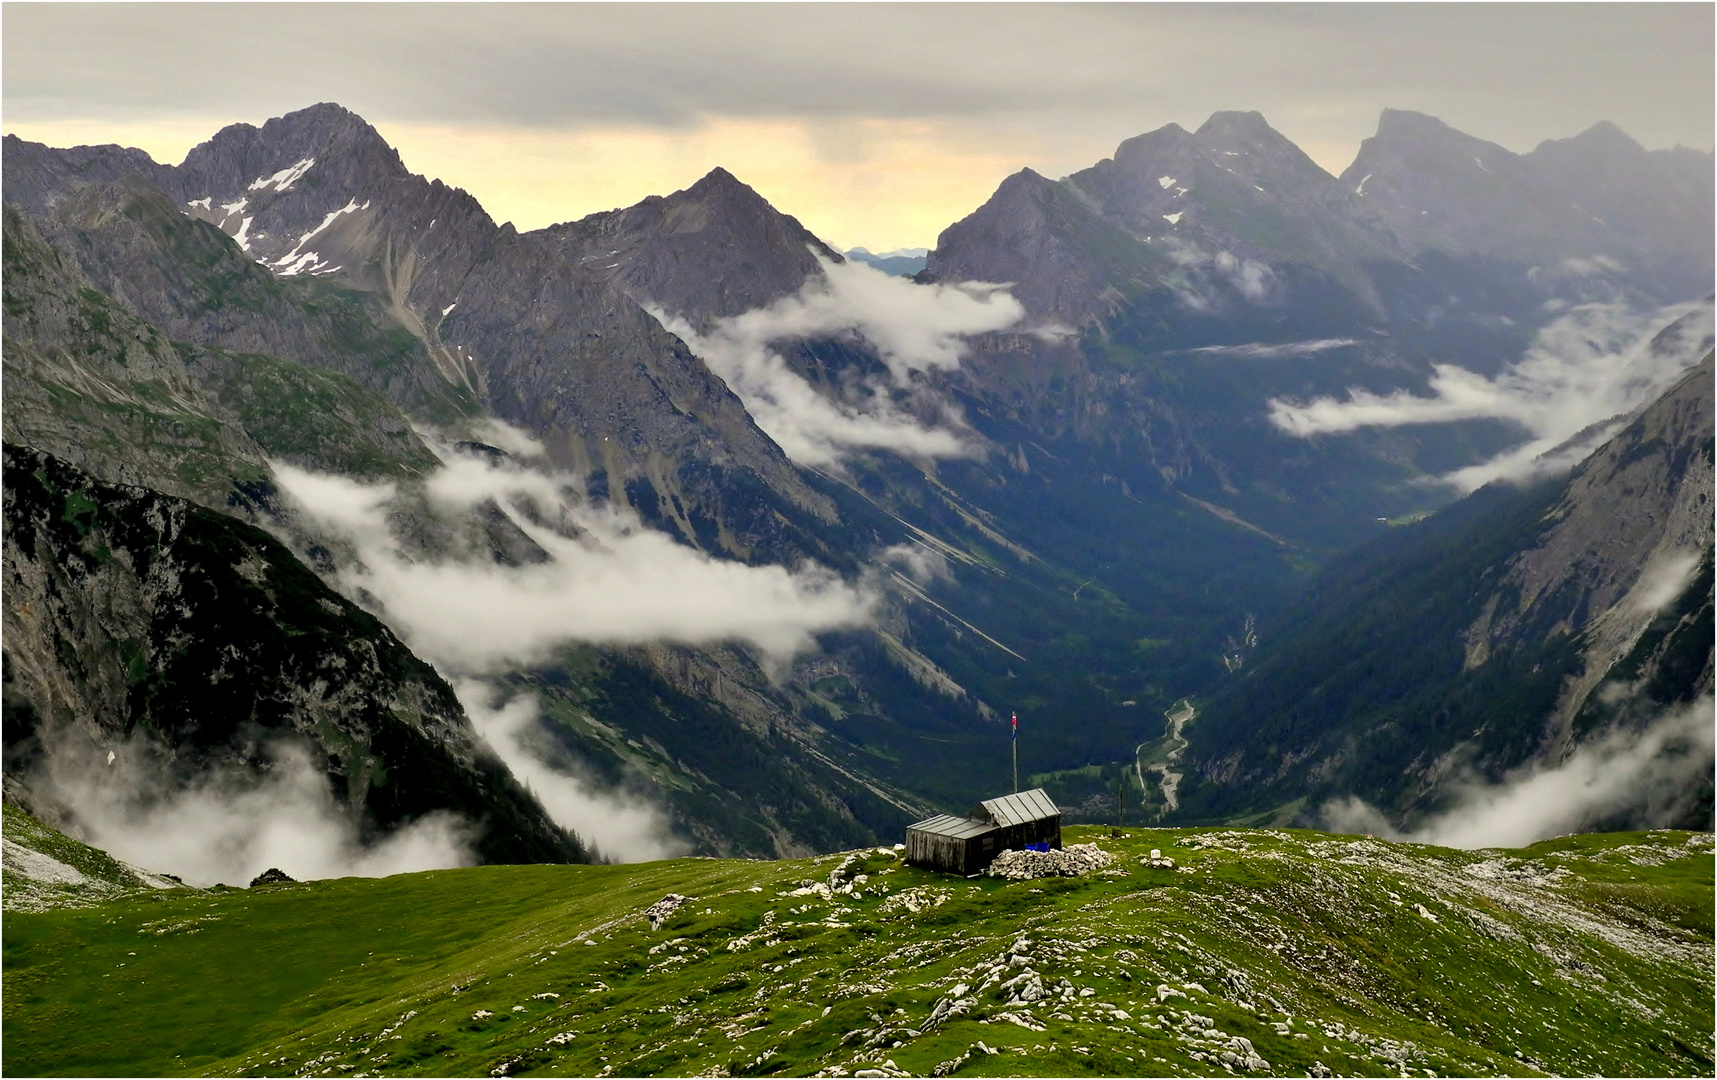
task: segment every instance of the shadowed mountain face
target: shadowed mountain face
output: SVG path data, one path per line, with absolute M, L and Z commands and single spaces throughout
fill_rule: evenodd
M 5 668 L 7 774 L 27 787 L 33 804 L 52 809 L 79 763 L 99 763 L 103 752 L 128 746 L 157 760 L 166 788 L 146 793 L 158 800 L 224 769 L 266 775 L 283 745 L 306 746 L 362 838 L 374 839 L 437 811 L 457 813 L 480 828 L 475 852 L 489 862 L 566 862 L 586 857 L 578 840 L 557 827 L 474 733 L 450 687 L 376 619 L 334 592 L 271 535 L 221 514 L 144 489 L 103 484 L 50 455 L 7 445 L 5 456 Z
M 1713 479 L 1713 366 L 1709 352 L 1703 361 L 1567 476 L 1522 487 L 1493 485 L 1428 519 L 1341 557 L 1308 591 L 1306 599 L 1266 629 L 1256 666 L 1216 697 L 1198 723 L 1192 751 L 1197 780 L 1181 792 L 1197 814 L 1269 809 L 1299 799 L 1309 812 L 1324 798 L 1353 793 L 1414 817 L 1447 806 L 1457 786 L 1473 773 L 1493 779 L 1532 761 L 1562 763 L 1581 743 L 1617 730 L 1635 731 L 1712 693 L 1711 587 Z M 1709 782 L 1702 802 L 1693 799 L 1694 827 L 1709 827 Z
M 1131 463 L 1147 463 L 1183 492 L 1293 541 L 1342 545 L 1361 539 L 1375 520 L 1436 506 L 1450 495 L 1419 481 L 1493 455 L 1521 437 L 1517 427 L 1499 420 L 1357 429 L 1308 441 L 1267 423 L 1273 402 L 1348 398 L 1351 393 L 1427 395 L 1439 363 L 1493 378 L 1518 363 L 1539 336 L 1580 311 L 1640 313 L 1709 295 L 1712 156 L 1689 151 L 1645 152 L 1609 124 L 1518 156 L 1418 114 L 1389 111 L 1351 169 L 1338 179 L 1324 172 L 1255 113 L 1217 113 L 1194 133 L 1173 125 L 1123 142 L 1114 157 L 1057 182 L 1025 169 L 1004 181 L 987 203 L 943 232 L 921 280 L 1008 282 L 1029 313 L 1023 327 L 1058 326 L 1074 332 L 1057 340 L 1009 331 L 980 340 L 950 382 L 970 402 L 975 422 L 1006 416 L 1041 435 L 1075 440 L 1105 461 L 1104 472 L 1123 476 Z

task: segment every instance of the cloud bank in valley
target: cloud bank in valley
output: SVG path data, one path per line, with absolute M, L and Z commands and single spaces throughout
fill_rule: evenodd
M 366 486 L 345 478 L 313 474 L 279 462 L 274 465 L 281 486 L 307 514 L 357 546 L 359 565 L 343 574 L 344 585 L 375 597 L 390 625 L 417 651 L 442 667 L 460 673 L 491 673 L 540 660 L 565 643 L 639 644 L 658 640 L 696 644 L 735 639 L 753 644 L 771 662 L 785 662 L 822 632 L 865 623 L 874 600 L 872 594 L 819 567 L 750 566 L 718 560 L 645 527 L 627 510 L 589 505 L 576 495 L 576 480 L 451 452 L 426 485 L 431 504 L 454 514 L 491 502 L 548 557 L 546 561 L 519 566 L 500 565 L 487 558 L 434 561 L 411 557 L 390 530 L 386 514 L 398 495 L 391 485 Z
M 759 427 L 773 438 L 794 462 L 815 467 L 836 466 L 850 451 L 882 448 L 921 459 L 960 456 L 972 452 L 964 424 L 954 407 L 918 393 L 916 413 L 901 404 L 919 374 L 957 369 L 964 353 L 964 337 L 1011 328 L 1025 316 L 1024 308 L 1002 286 L 984 283 L 918 285 L 857 262 L 836 263 L 819 257 L 822 271 L 795 294 L 699 331 L 686 320 L 652 310 L 660 323 L 683 340 L 740 398 Z M 822 394 L 770 347 L 783 339 L 853 338 L 870 346 L 889 374 L 854 387 L 840 401 Z M 916 414 L 932 413 L 939 423 Z
M 576 478 L 454 450 L 433 441 L 444 463 L 424 484 L 428 512 L 457 520 L 492 505 L 547 557 L 542 561 L 518 566 L 496 564 L 483 550 L 464 558 L 423 559 L 407 552 L 387 519 L 407 501 L 393 484 L 370 485 L 274 463 L 280 486 L 308 517 L 354 546 L 357 557 L 341 577 L 346 590 L 365 597 L 413 649 L 453 676 L 455 688 L 475 728 L 556 821 L 595 845 L 604 856 L 629 861 L 670 857 L 684 850 L 669 832 L 666 815 L 644 798 L 609 790 L 552 766 L 533 750 L 533 734 L 540 734 L 537 702 L 526 694 L 508 699 L 489 677 L 543 659 L 570 641 L 628 645 L 661 640 L 695 643 L 736 640 L 754 645 L 767 665 L 784 664 L 822 632 L 866 623 L 877 597 L 864 586 L 851 586 L 821 567 L 750 566 L 717 560 L 642 525 L 629 511 L 586 503 Z M 526 433 L 494 420 L 481 434 L 486 441 L 522 456 L 537 456 L 542 448 Z
M 1708 696 L 1670 712 L 1640 731 L 1616 731 L 1579 747 L 1562 764 L 1531 764 L 1498 783 L 1474 780 L 1462 786 L 1455 806 L 1411 831 L 1396 830 L 1381 812 L 1355 797 L 1335 802 L 1322 809 L 1326 824 L 1335 832 L 1375 834 L 1393 840 L 1461 848 L 1520 847 L 1627 816 L 1635 827 L 1652 827 L 1676 819 L 1696 795 L 1699 780 L 1711 778 L 1714 749 L 1714 700 Z
M 84 839 L 118 858 L 145 869 L 175 873 L 191 885 L 245 884 L 272 866 L 299 880 L 352 876 L 372 877 L 473 864 L 471 825 L 450 813 L 430 814 L 367 845 L 302 747 L 286 739 L 272 746 L 272 763 L 261 776 L 234 768 L 214 768 L 187 784 L 174 782 L 162 762 L 165 756 L 135 736 L 106 756 L 107 749 L 72 739 L 49 749 L 44 783 L 58 801 L 73 808 Z
M 1385 395 L 1353 389 L 1345 400 L 1322 398 L 1303 403 L 1277 399 L 1269 402 L 1269 418 L 1277 428 L 1300 437 L 1348 432 L 1365 427 L 1391 427 L 1485 418 L 1508 420 L 1519 424 L 1529 436 L 1522 444 L 1491 459 L 1441 477 L 1462 491 L 1470 491 L 1496 479 L 1520 479 L 1573 466 L 1612 433 L 1619 423 L 1606 424 L 1648 402 L 1675 374 L 1697 362 L 1712 344 L 1712 306 L 1707 302 L 1641 313 L 1612 302 L 1576 306 L 1541 331 L 1522 359 L 1492 378 L 1449 364 L 1436 364 L 1427 397 L 1401 391 Z M 1656 332 L 1680 318 L 1677 332 L 1654 347 Z

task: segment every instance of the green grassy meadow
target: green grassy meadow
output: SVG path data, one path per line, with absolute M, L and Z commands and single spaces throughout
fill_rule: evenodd
M 6 1075 L 909 1075 L 1710 1075 L 1713 1070 L 1712 836 L 1668 831 L 1565 838 L 1518 851 L 1464 852 L 1297 831 L 1211 829 L 1109 830 L 1074 827 L 1067 842 L 1095 841 L 1118 858 L 1108 871 L 1077 879 L 962 879 L 909 868 L 888 848 L 788 861 L 689 859 L 620 866 L 500 866 L 240 889 L 141 889 L 79 907 L 4 914 L 4 1071 Z M 691 898 L 653 931 L 642 911 L 671 892 Z M 1140 864 L 1152 847 L 1177 860 L 1174 870 Z

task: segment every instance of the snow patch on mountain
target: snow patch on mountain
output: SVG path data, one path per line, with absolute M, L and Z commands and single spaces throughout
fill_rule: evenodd
M 303 159 L 267 177 L 258 178 L 249 185 L 247 190 L 257 191 L 272 187 L 278 193 L 284 193 L 315 164 L 315 157 Z
M 366 209 L 371 205 L 367 199 L 361 206 L 354 197 L 344 206 L 328 213 L 319 225 L 300 236 L 293 249 L 272 264 L 271 268 L 281 277 L 294 276 L 309 269 L 311 273 L 325 268 L 326 264 L 316 251 L 300 252 L 305 244 L 325 230 L 343 215 Z

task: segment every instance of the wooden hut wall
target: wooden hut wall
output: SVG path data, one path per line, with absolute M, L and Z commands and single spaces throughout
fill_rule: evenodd
M 907 840 L 907 862 L 936 870 L 963 874 L 973 872 L 967 869 L 969 840 L 920 830 L 909 830 Z

